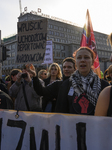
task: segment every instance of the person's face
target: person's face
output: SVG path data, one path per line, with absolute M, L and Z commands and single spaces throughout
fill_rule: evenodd
M 46 79 L 47 77 L 47 72 L 42 72 L 41 77 L 41 79 Z
M 74 64 L 71 62 L 67 62 L 66 60 L 63 64 L 63 73 L 65 76 L 66 77 L 72 76 L 70 75 L 75 71 Z
M 109 75 L 111 78 L 112 81 L 112 73 L 109 73 Z
M 88 50 L 82 49 L 83 50 L 79 50 L 76 55 L 76 66 L 78 71 L 79 69 L 79 73 L 83 76 L 87 76 L 90 71 L 91 67 L 93 63 L 93 60 L 91 54 Z
M 31 79 L 33 76 L 33 74 L 27 70 L 25 68 L 24 70 L 23 68 L 22 73 L 27 73 L 28 72 L 30 76 Z M 25 79 L 25 78 L 24 77 L 24 79 Z
M 14 83 L 17 79 L 17 75 L 13 75 L 15 76 L 11 75 L 12 81 L 14 81 Z
M 57 67 L 53 66 L 51 68 L 51 73 L 50 71 L 51 75 L 52 76 L 57 76 L 58 72 L 58 71 Z

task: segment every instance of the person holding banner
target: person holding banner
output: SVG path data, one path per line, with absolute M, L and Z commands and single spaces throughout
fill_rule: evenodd
M 98 98 L 98 100 L 95 111 L 95 116 L 112 116 L 112 86 L 109 86 L 105 88 L 100 94 Z M 105 69 L 105 76 L 106 76 L 105 78 L 110 80 L 111 81 L 112 81 L 112 65 L 110 65 L 106 71 Z M 112 48 L 112 33 L 110 33 L 110 36 L 109 34 L 107 41 L 108 39 L 108 43 L 109 41 Z M 110 61 L 112 61 L 112 55 L 110 58 Z M 109 83 L 112 84 L 111 82 Z
M 83 114 L 86 115 L 94 115 L 94 112 L 97 101 L 99 94 L 105 87 L 109 85 L 108 82 L 105 81 L 99 78 L 97 74 L 92 70 L 92 68 L 94 61 L 95 57 L 95 53 L 88 47 L 81 47 L 77 50 L 76 50 L 74 54 L 76 67 L 77 70 L 73 73 L 69 79 L 64 82 L 61 86 L 61 88 L 58 95 L 56 108 L 56 112 L 63 113 Z
M 75 62 L 74 58 L 70 57 L 68 57 L 64 59 L 62 63 L 63 69 L 63 80 L 58 80 L 45 87 L 42 86 L 40 82 L 38 77 L 37 76 L 35 69 L 34 67 L 34 70 L 29 69 L 31 68 L 28 69 L 32 72 L 33 76 L 33 83 L 34 89 L 38 95 L 43 96 L 50 96 L 48 95 L 52 96 L 52 100 L 53 98 L 57 99 L 58 95 L 59 92 L 61 88 L 61 84 L 69 78 L 72 73 L 76 70 L 75 66 Z
M 95 112 L 95 116 L 112 116 L 112 86 L 109 86 L 105 88 L 100 94 L 98 98 L 98 100 L 96 106 Z
M 38 77 L 43 80 L 47 78 L 47 71 L 45 69 L 41 69 L 38 73 Z
M 57 80 L 61 80 L 62 79 L 62 75 L 60 66 L 56 63 L 52 63 L 49 67 L 48 72 L 48 77 L 49 78 L 45 79 L 44 78 L 45 86 L 47 86 Z M 45 95 L 43 98 L 43 110 L 45 110 L 45 112 L 54 112 L 55 108 L 56 100 L 55 98 L 51 98 L 53 97 L 49 95 L 49 96 L 46 97 Z

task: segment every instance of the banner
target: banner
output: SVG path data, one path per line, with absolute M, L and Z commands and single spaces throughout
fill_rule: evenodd
M 38 64 L 43 62 L 45 54 L 46 47 L 47 33 L 47 19 L 43 19 L 39 20 L 34 20 L 30 21 L 18 22 L 18 31 L 17 54 L 16 62 L 20 64 L 21 63 L 38 63 Z
M 48 40 L 47 42 L 46 40 L 46 49 L 45 53 L 44 62 L 41 64 L 49 64 L 53 63 L 53 53 L 52 40 Z
M 94 66 L 94 71 L 101 79 L 100 67 L 99 60 L 96 48 L 96 44 L 94 34 L 91 20 L 89 12 L 89 10 L 87 10 L 86 17 L 86 22 L 83 29 L 82 37 L 81 41 L 80 46 L 83 47 L 87 46 L 93 50 L 96 56 L 93 66 Z
M 16 119 L 15 114 L 16 116 L 16 111 L 10 111 L 0 110 L 0 149 L 3 150 L 107 150 L 105 149 L 110 150 L 112 149 L 112 118 L 110 117 L 106 117 L 86 116 L 67 114 L 44 113 L 28 112 L 19 112 L 19 118 Z

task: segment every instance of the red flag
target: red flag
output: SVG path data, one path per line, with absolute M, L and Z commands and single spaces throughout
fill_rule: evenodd
M 83 29 L 82 37 L 80 45 L 82 47 L 88 46 L 90 48 L 95 52 L 96 56 L 93 66 L 94 66 L 94 71 L 101 79 L 101 74 L 100 69 L 99 60 L 96 48 L 96 44 L 94 34 L 91 20 L 88 8 L 87 10 L 86 17 L 86 22 Z

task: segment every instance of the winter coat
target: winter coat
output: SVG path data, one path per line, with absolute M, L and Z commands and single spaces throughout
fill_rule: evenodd
M 27 111 L 28 109 L 26 105 L 23 91 L 23 83 L 25 87 L 25 89 L 27 100 L 28 103 L 31 111 L 40 111 L 39 100 L 40 100 L 40 96 L 37 95 L 33 88 L 33 86 L 32 82 L 28 83 L 22 82 L 20 83 L 16 81 L 10 88 L 9 90 L 9 94 L 10 96 L 15 98 L 15 109 L 18 110 Z

